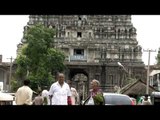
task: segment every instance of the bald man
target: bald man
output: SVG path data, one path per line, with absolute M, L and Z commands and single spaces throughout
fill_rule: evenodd
M 54 105 L 71 105 L 71 91 L 69 86 L 64 80 L 65 77 L 63 73 L 59 73 L 58 76 L 58 81 L 52 84 L 49 91 L 49 95 L 51 100 L 51 104 Z

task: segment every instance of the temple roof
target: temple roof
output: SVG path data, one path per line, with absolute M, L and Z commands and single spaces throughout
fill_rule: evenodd
M 137 80 L 123 87 L 120 91 L 120 93 L 130 95 L 145 95 L 146 93 L 146 86 L 147 86 L 145 82 L 141 80 Z M 153 92 L 157 91 L 154 87 L 150 86 L 149 87 L 149 94 L 151 94 Z

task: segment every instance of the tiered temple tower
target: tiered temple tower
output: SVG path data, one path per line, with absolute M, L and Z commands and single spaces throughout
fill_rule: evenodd
M 142 49 L 138 42 L 136 38 L 136 29 L 133 25 L 131 19 L 131 15 L 30 15 L 28 24 L 24 28 L 24 34 L 27 29 L 27 26 L 31 26 L 38 22 L 39 22 L 47 26 L 55 29 L 56 33 L 54 37 L 54 42 L 55 47 L 63 51 L 67 57 L 65 63 L 68 68 L 65 72 L 66 76 L 66 79 L 70 79 L 74 81 L 78 90 L 78 83 L 82 81 L 86 91 L 88 92 L 89 88 L 89 84 L 91 80 L 95 78 L 99 80 L 104 91 L 113 91 L 114 86 L 117 85 L 122 87 L 129 82 L 125 81 L 128 77 L 133 78 L 142 79 L 143 81 L 145 74 L 145 66 L 142 60 Z M 78 74 L 82 74 L 87 77 L 87 80 L 82 77 L 74 77 Z M 25 42 L 25 39 L 22 39 L 22 43 L 18 44 L 20 45 L 18 51 Z M 117 64 L 119 62 L 125 67 L 122 67 Z

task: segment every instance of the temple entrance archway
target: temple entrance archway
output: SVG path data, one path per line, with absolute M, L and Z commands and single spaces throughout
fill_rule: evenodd
M 87 71 L 86 71 L 83 69 L 70 69 L 69 75 L 69 79 L 73 81 L 71 82 L 74 84 L 72 84 L 76 89 L 79 95 L 80 99 L 80 100 L 84 100 L 88 95 L 89 87 L 89 79 Z
M 90 84 L 91 80 L 96 79 L 100 81 L 101 83 L 101 67 L 99 65 L 89 64 L 88 64 L 85 63 L 80 65 L 74 64 L 75 65 L 71 64 L 67 64 L 67 69 L 65 70 L 65 74 L 66 80 L 72 80 L 73 85 L 76 87 L 77 91 L 80 91 L 81 88 L 83 90 L 84 88 L 85 93 L 83 94 L 85 94 L 83 98 L 84 98 L 89 95 Z

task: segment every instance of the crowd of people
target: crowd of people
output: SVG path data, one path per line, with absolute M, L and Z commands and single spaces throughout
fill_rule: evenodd
M 38 95 L 37 96 L 33 98 L 33 90 L 29 87 L 30 81 L 28 79 L 24 80 L 24 85 L 19 88 L 18 89 L 15 95 L 15 99 L 16 105 L 76 105 L 80 104 L 79 96 L 76 89 L 72 86 L 72 81 L 70 80 L 65 81 L 65 77 L 63 73 L 59 73 L 58 76 L 58 80 L 51 85 L 49 90 L 48 91 L 46 87 L 43 91 L 38 91 Z
M 30 82 L 28 79 L 24 80 L 24 85 L 19 88 L 18 89 L 15 95 L 15 99 L 16 105 L 81 105 L 82 103 L 81 99 L 77 91 L 72 85 L 72 81 L 70 80 L 65 80 L 65 77 L 63 73 L 59 73 L 57 79 L 57 81 L 52 84 L 49 89 L 48 91 L 47 86 L 41 91 L 38 91 L 38 95 L 37 96 L 33 98 L 33 91 L 29 86 Z M 86 99 L 87 101 L 88 99 L 88 105 L 104 105 L 104 99 L 102 91 L 100 88 L 100 82 L 98 81 L 99 80 L 93 79 L 90 84 L 91 90 L 90 88 L 89 95 Z M 140 105 L 151 105 L 151 100 L 150 100 L 148 95 L 144 95 L 146 96 L 141 97 L 137 103 L 136 99 L 134 100 L 135 104 Z
M 147 94 L 143 95 L 145 96 L 141 96 L 137 102 L 137 105 L 152 105 L 152 103 L 149 95 Z

